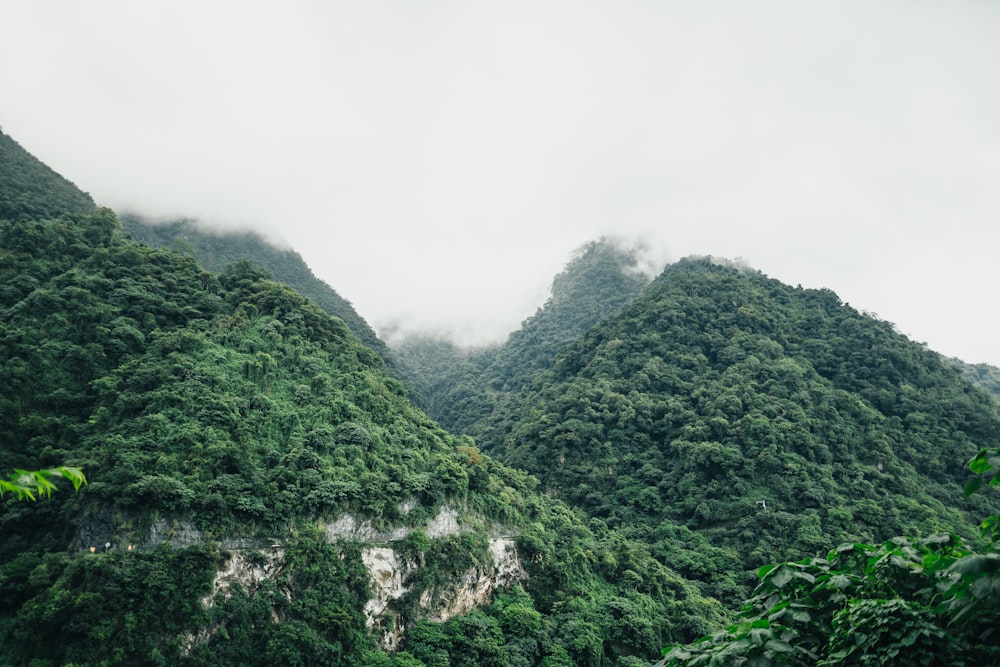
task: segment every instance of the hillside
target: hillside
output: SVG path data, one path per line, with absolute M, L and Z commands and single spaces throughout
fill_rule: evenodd
M 759 565 L 815 553 L 844 540 L 877 541 L 894 535 L 957 531 L 970 537 L 995 498 L 962 499 L 966 462 L 981 448 L 997 443 L 1000 427 L 995 405 L 939 356 L 895 332 L 892 325 L 861 314 L 828 291 L 795 289 L 755 273 L 703 260 L 686 260 L 668 267 L 640 296 L 566 347 L 549 370 L 535 376 L 531 390 L 514 394 L 482 423 L 471 426 L 483 450 L 535 475 L 548 493 L 649 546 L 655 555 L 725 600 L 744 592 Z
M 968 363 L 956 358 L 949 358 L 948 362 L 952 364 L 959 369 L 965 378 L 985 391 L 1000 402 L 1000 368 L 985 363 L 973 364 Z
M 15 220 L 23 216 L 30 219 L 69 213 L 87 213 L 94 210 L 95 204 L 89 195 L 79 190 L 69 181 L 33 157 L 12 138 L 0 131 L 0 185 L 0 219 Z
M 0 663 L 34 665 L 98 664 L 263 665 L 642 665 L 668 642 L 692 640 L 721 620 L 721 607 L 633 542 L 538 492 L 535 479 L 479 453 L 471 439 L 452 436 L 411 405 L 398 381 L 386 374 L 382 360 L 342 323 L 249 263 L 237 263 L 220 275 L 206 272 L 188 255 L 134 243 L 107 208 L 80 214 L 53 202 L 41 218 L 0 219 L 0 460 L 6 470 L 65 464 L 83 467 L 90 481 L 78 494 L 65 489 L 33 505 L 5 497 L 0 507 Z M 7 200 L 24 200 L 18 180 L 0 183 Z
M 332 288 L 314 275 L 300 254 L 294 250 L 277 248 L 257 233 L 245 231 L 218 232 L 206 229 L 195 221 L 185 220 L 153 223 L 135 214 L 126 213 L 121 216 L 122 227 L 132 238 L 151 247 L 170 249 L 193 256 L 206 270 L 220 274 L 230 265 L 243 260 L 248 260 L 269 272 L 275 281 L 285 284 L 314 302 L 325 312 L 344 321 L 353 334 L 382 358 L 393 376 L 400 377 L 402 373 L 393 355 L 367 322 L 356 311 L 352 305 Z
M 417 385 L 422 404 L 431 416 L 451 432 L 471 435 L 478 439 L 489 438 L 482 430 L 511 395 L 528 390 L 536 374 L 549 367 L 558 353 L 606 316 L 616 312 L 639 293 L 649 280 L 639 269 L 638 251 L 603 237 L 579 249 L 566 266 L 553 280 L 550 299 L 501 345 L 477 350 L 464 350 L 440 339 L 405 338 L 395 351 Z

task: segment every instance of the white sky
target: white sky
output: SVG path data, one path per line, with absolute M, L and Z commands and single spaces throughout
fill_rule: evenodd
M 696 253 L 740 257 L 770 276 L 794 285 L 831 288 L 852 305 L 895 323 L 902 332 L 944 354 L 1000 365 L 996 249 L 1000 236 L 1000 3 L 994 0 L 528 1 L 270 1 L 0 0 L 0 125 L 22 145 L 106 205 L 152 215 L 196 217 L 226 227 L 252 227 L 299 250 L 313 269 L 377 328 L 448 330 L 464 342 L 501 339 L 545 300 L 551 279 L 577 246 L 608 232 L 645 238 L 665 261 Z

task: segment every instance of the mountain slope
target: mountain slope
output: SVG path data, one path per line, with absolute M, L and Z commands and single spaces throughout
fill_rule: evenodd
M 563 504 L 537 492 L 534 479 L 479 453 L 468 438 L 453 437 L 412 406 L 378 357 L 335 318 L 246 262 L 218 275 L 204 271 L 191 257 L 134 243 L 123 234 L 112 211 L 98 209 L 89 214 L 65 213 L 49 219 L 0 219 L 0 454 L 5 468 L 35 468 L 60 463 L 82 466 L 91 482 L 77 494 L 62 492 L 32 506 L 5 498 L 0 511 L 0 664 L 380 665 L 465 664 L 521 665 L 608 664 L 656 655 L 663 643 L 694 639 L 720 619 L 720 606 L 620 534 L 587 523 Z M 20 196 L 7 181 L 0 186 L 11 200 Z M 382 650 L 399 640 L 404 641 L 400 654 Z
M 269 243 L 261 236 L 252 232 L 209 232 L 192 220 L 181 220 L 154 224 L 135 214 L 123 214 L 121 218 L 122 227 L 133 239 L 153 247 L 171 249 L 194 256 L 205 269 L 220 274 L 231 264 L 244 260 L 249 260 L 268 271 L 276 281 L 286 284 L 313 301 L 325 312 L 344 321 L 353 334 L 382 357 L 392 374 L 398 377 L 402 374 L 394 357 L 385 344 L 348 301 L 339 295 L 335 290 L 315 276 L 298 252 L 291 250 L 282 250 Z
M 444 341 L 424 338 L 405 339 L 396 351 L 420 390 L 424 406 L 432 416 L 451 432 L 470 434 L 479 439 L 487 436 L 478 431 L 510 396 L 528 390 L 536 374 L 549 366 L 560 351 L 607 315 L 615 312 L 639 293 L 650 280 L 639 270 L 639 252 L 604 237 L 579 249 L 564 269 L 553 280 L 550 299 L 501 345 L 481 350 L 464 350 Z
M 550 370 L 536 378 L 535 391 L 511 401 L 477 432 L 491 435 L 478 443 L 486 451 L 537 476 L 545 490 L 652 546 L 654 553 L 689 576 L 709 581 L 715 594 L 727 594 L 732 571 L 749 573 L 766 562 L 795 559 L 845 540 L 874 541 L 893 535 L 953 531 L 974 535 L 978 518 L 988 513 L 984 498 L 962 499 L 964 464 L 979 448 L 995 444 L 1000 434 L 1000 419 L 992 402 L 936 354 L 896 333 L 891 325 L 860 314 L 827 290 L 796 290 L 757 273 L 740 271 L 705 260 L 686 260 L 671 266 L 632 303 L 593 328 L 560 355 Z
M 1000 368 L 985 363 L 973 364 L 968 363 L 956 358 L 949 358 L 948 362 L 952 364 L 961 371 L 964 377 L 974 384 L 978 386 L 1000 402 Z
M 63 213 L 87 213 L 94 210 L 95 204 L 88 194 L 82 192 L 71 183 L 25 151 L 14 139 L 0 131 L 0 183 L 4 184 L 0 191 L 0 219 L 17 220 L 21 215 L 33 219 L 57 216 Z

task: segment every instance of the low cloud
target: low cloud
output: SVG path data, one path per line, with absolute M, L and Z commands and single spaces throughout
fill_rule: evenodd
M 20 4 L 7 10 L 0 32 L 5 131 L 104 205 L 164 218 L 189 217 L 226 229 L 248 227 L 300 251 L 312 267 L 378 329 L 448 330 L 467 343 L 500 340 L 545 300 L 551 279 L 578 246 L 608 233 L 645 239 L 653 251 L 648 268 L 690 254 L 746 258 L 758 269 L 787 283 L 832 288 L 857 307 L 878 312 L 909 334 L 952 356 L 1000 364 L 1000 317 L 982 303 L 983 286 L 992 284 L 1000 211 L 1000 129 L 995 120 L 1000 112 L 1000 5 L 993 3 L 905 3 L 898 0 L 851 0 L 835 3 L 693 3 L 499 2 L 417 5 L 400 0 L 368 3 L 198 3 L 182 0 L 157 8 L 121 0 Z

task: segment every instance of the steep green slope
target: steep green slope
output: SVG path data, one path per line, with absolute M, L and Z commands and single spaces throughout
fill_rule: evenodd
M 73 184 L 58 174 L 31 155 L 9 136 L 0 131 L 0 209 L 0 219 L 34 218 L 58 215 L 62 213 L 86 213 L 94 210 L 95 205 L 90 196 L 76 188 Z
M 247 259 L 271 273 L 274 280 L 285 284 L 312 300 L 325 312 L 344 321 L 353 334 L 382 357 L 392 374 L 398 377 L 401 373 L 395 358 L 371 327 L 356 311 L 350 302 L 343 298 L 331 287 L 316 277 L 297 251 L 275 247 L 258 234 L 251 232 L 209 232 L 192 220 L 181 220 L 154 224 L 136 214 L 123 214 L 121 218 L 122 227 L 133 239 L 153 247 L 171 249 L 194 256 L 205 269 L 220 274 L 231 264 Z
M 78 493 L 62 492 L 34 505 L 6 498 L 0 510 L 0 664 L 102 664 L 495 665 L 644 664 L 623 656 L 655 656 L 664 642 L 692 640 L 719 619 L 719 605 L 651 557 L 647 549 L 596 523 L 594 532 L 580 515 L 535 490 L 535 479 L 479 454 L 469 439 L 452 436 L 411 405 L 376 354 L 354 337 L 343 322 L 245 262 L 218 276 L 204 271 L 190 257 L 127 240 L 109 209 L 88 214 L 0 221 L 0 459 L 5 469 L 67 464 L 84 467 L 90 483 Z M 498 534 L 513 540 L 528 578 L 483 608 L 440 623 L 428 619 L 428 606 L 475 572 L 493 572 L 492 542 Z M 416 569 L 387 623 L 406 625 L 404 652 L 393 655 L 380 650 L 364 611 L 374 585 L 364 559 L 374 546 L 390 547 Z M 440 516 L 454 516 L 460 527 L 435 537 L 429 526 Z M 227 568 L 245 572 L 240 582 L 219 577 Z
M 425 409 L 450 432 L 470 434 L 478 439 L 489 437 L 479 429 L 492 422 L 492 415 L 514 394 L 520 394 L 529 389 L 535 375 L 549 366 L 560 351 L 607 315 L 615 312 L 637 295 L 649 281 L 639 269 L 639 252 L 603 237 L 579 249 L 563 271 L 554 278 L 549 299 L 536 313 L 523 322 L 520 329 L 512 333 L 503 345 L 481 350 L 464 350 L 444 341 L 418 338 L 404 340 L 396 351 L 421 391 Z
M 892 535 L 955 531 L 971 535 L 979 518 L 987 513 L 983 498 L 961 501 L 965 462 L 980 448 L 997 443 L 1000 427 L 995 404 L 936 354 L 896 333 L 891 325 L 857 313 L 828 290 L 797 290 L 760 275 L 693 259 L 670 266 L 639 298 L 594 328 L 558 357 L 551 370 L 536 378 L 536 390 L 494 416 L 490 439 L 478 443 L 486 451 L 537 476 L 547 492 L 650 545 L 657 556 L 691 577 L 708 581 L 717 595 L 732 594 L 732 573 L 750 572 L 764 563 L 797 558 L 845 540 L 876 541 Z
M 962 375 L 971 382 L 981 388 L 1000 402 L 1000 368 L 985 363 L 971 364 L 956 358 L 949 358 L 948 362 L 952 364 L 961 371 Z

